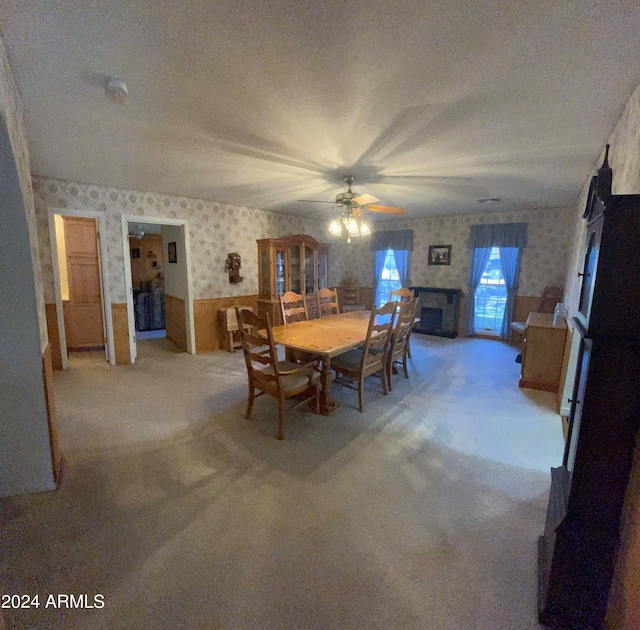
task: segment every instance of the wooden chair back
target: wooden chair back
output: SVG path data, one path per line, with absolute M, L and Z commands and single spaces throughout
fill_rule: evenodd
M 254 387 L 265 391 L 270 390 L 277 392 L 280 388 L 277 370 L 265 370 L 265 368 L 273 367 L 278 363 L 276 346 L 273 340 L 271 323 L 268 316 L 260 317 L 253 312 L 236 309 L 236 315 L 239 325 L 242 347 L 245 359 L 250 387 Z
M 283 324 L 288 324 L 298 321 L 303 321 L 309 318 L 305 296 L 291 291 L 289 291 L 280 296 L 280 301 L 283 319 Z
M 345 312 L 356 310 L 365 310 L 365 305 L 361 303 L 360 294 L 359 283 L 357 279 L 350 277 L 346 277 L 342 279 L 341 286 L 341 303 L 342 311 Z
M 364 345 L 362 347 L 362 357 L 361 370 L 365 377 L 379 370 L 385 363 L 391 339 L 391 335 L 396 314 L 396 303 L 389 302 L 380 308 L 374 307 L 371 312 L 370 320 Z
M 339 374 L 343 374 L 352 379 L 357 379 L 357 388 L 347 382 L 338 382 L 352 389 L 357 389 L 358 393 L 359 410 L 363 413 L 363 403 L 364 381 L 365 377 L 379 372 L 381 379 L 384 396 L 388 393 L 386 372 L 389 346 L 397 307 L 396 302 L 389 302 L 379 309 L 374 306 L 371 312 L 365 342 L 361 347 L 347 352 L 334 358 L 331 367 Z
M 260 391 L 258 395 L 267 394 L 278 400 L 279 410 L 278 439 L 284 439 L 284 413 L 315 398 L 315 412 L 319 413 L 319 373 L 312 364 L 302 365 L 286 361 L 279 361 L 269 316 L 261 317 L 250 311 L 236 309 L 236 314 L 238 321 L 241 340 L 248 375 L 249 393 L 245 418 L 249 419 L 256 394 L 255 390 Z M 289 409 L 285 409 L 285 400 L 295 397 L 300 397 Z M 302 394 L 308 394 L 305 398 Z
M 398 289 L 390 291 L 389 301 L 404 302 L 408 302 L 414 298 L 414 290 L 402 287 Z
M 324 288 L 316 293 L 318 317 L 323 317 L 334 314 L 339 314 L 339 307 L 337 290 L 333 289 Z
M 388 355 L 387 369 L 386 371 L 389 389 L 391 392 L 391 375 L 394 363 L 402 363 L 405 378 L 408 378 L 407 361 L 407 357 L 409 354 L 411 332 L 412 332 L 416 315 L 417 305 L 418 299 L 414 297 L 411 301 L 398 303 L 397 308 L 396 321 L 391 339 Z

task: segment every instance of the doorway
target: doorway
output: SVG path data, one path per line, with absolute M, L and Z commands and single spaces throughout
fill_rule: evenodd
M 501 264 L 499 247 L 493 247 L 477 288 L 475 292 L 475 330 L 479 333 L 493 335 L 499 335 L 502 328 L 507 297 L 507 293 Z
M 106 259 L 105 247 L 99 235 L 105 231 L 104 215 L 94 211 L 62 209 L 49 209 L 49 223 L 57 317 L 62 368 L 67 369 L 69 351 L 98 350 L 104 349 L 106 361 L 115 366 L 113 331 L 108 282 L 102 261 Z
M 163 242 L 161 226 L 156 224 L 129 223 L 129 251 L 132 279 L 134 314 L 136 340 L 166 337 L 164 269 Z
M 163 324 L 166 338 L 188 354 L 195 354 L 195 333 L 191 279 L 190 245 L 187 221 L 160 217 L 122 216 L 122 229 L 125 281 L 129 327 L 130 359 L 133 364 L 138 355 L 137 342 L 141 331 L 143 338 L 145 331 L 140 328 Z M 136 247 L 136 235 L 144 235 L 156 233 L 158 250 L 147 250 L 143 255 L 141 247 Z M 141 281 L 138 275 L 140 258 L 134 258 L 134 249 L 139 249 L 137 256 L 145 256 L 145 274 L 149 266 L 149 274 Z M 151 294 L 140 301 L 150 301 L 150 309 L 156 313 L 150 315 L 147 306 L 138 306 L 141 293 Z M 164 323 L 159 310 L 163 311 Z

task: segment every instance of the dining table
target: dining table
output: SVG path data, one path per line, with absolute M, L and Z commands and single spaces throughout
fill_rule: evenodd
M 341 406 L 333 397 L 331 391 L 331 386 L 333 379 L 331 372 L 331 359 L 363 344 L 366 339 L 371 312 L 362 310 L 331 315 L 315 319 L 299 321 L 272 327 L 272 333 L 274 342 L 288 349 L 301 351 L 316 356 L 321 362 L 321 374 L 320 413 L 327 416 Z

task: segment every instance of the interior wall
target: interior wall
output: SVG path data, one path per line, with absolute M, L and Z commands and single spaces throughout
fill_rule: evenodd
M 457 288 L 466 293 L 468 281 L 470 256 L 467 244 L 471 224 L 524 222 L 528 224 L 528 246 L 523 250 L 518 293 L 522 296 L 541 296 L 545 285 L 564 286 L 569 254 L 575 234 L 575 217 L 571 209 L 556 208 L 535 210 L 474 213 L 407 220 L 395 220 L 374 226 L 374 230 L 395 230 L 414 229 L 414 250 L 411 258 L 410 279 L 411 285 L 444 288 Z M 351 244 L 341 243 L 331 248 L 339 253 L 338 259 L 345 274 L 355 275 L 362 286 L 373 286 L 373 255 L 369 250 L 369 239 L 360 241 L 355 239 Z M 451 265 L 428 265 L 428 251 L 430 245 L 452 245 Z M 341 270 L 336 270 L 334 276 L 339 274 Z
M 187 220 L 190 238 L 192 270 L 192 295 L 194 300 L 253 295 L 258 293 L 257 239 L 275 237 L 297 233 L 306 233 L 321 241 L 326 241 L 325 222 L 204 200 L 131 190 L 126 190 L 34 176 L 33 181 L 45 299 L 47 303 L 55 302 L 47 213 L 47 207 L 93 210 L 104 213 L 106 221 L 106 233 L 100 236 L 105 240 L 108 252 L 107 265 L 112 302 L 124 304 L 126 300 L 121 214 Z M 235 285 L 228 282 L 228 273 L 223 269 L 228 252 L 237 252 L 242 256 L 244 282 Z M 168 264 L 165 260 L 164 269 L 166 274 Z
M 43 368 L 43 354 L 41 350 L 37 300 L 34 281 L 29 234 L 21 190 L 8 131 L 4 119 L 0 116 L 0 232 L 5 242 L 12 245 L 0 247 L 0 362 L 2 369 L 0 385 L 0 496 L 53 489 L 54 483 Z
M 185 300 L 188 296 L 186 260 L 186 253 L 184 247 L 184 242 L 181 226 L 162 225 L 163 256 L 166 262 L 165 269 L 165 294 Z M 168 247 L 170 243 L 176 243 L 176 263 L 170 262 Z
M 133 238 L 129 240 L 129 246 L 131 261 L 132 287 L 144 290 L 151 290 L 155 288 L 164 286 L 164 263 L 167 257 L 163 255 L 162 244 L 162 235 L 146 235 L 140 238 Z M 133 250 L 138 249 L 139 257 L 133 258 Z M 152 265 L 155 261 L 156 265 Z
M 2 368 L 0 388 L 0 495 L 4 496 L 18 493 L 54 489 L 54 483 L 43 371 L 43 356 L 47 348 L 48 340 L 34 206 L 31 185 L 28 150 L 23 115 L 23 106 L 10 68 L 3 41 L 0 36 L 0 233 L 6 246 L 0 247 L 0 361 Z
M 0 115 L 4 120 L 12 149 L 15 166 L 17 173 L 28 230 L 32 272 L 35 289 L 41 350 L 44 354 L 48 342 L 46 316 L 42 277 L 39 256 L 39 232 L 34 207 L 28 148 L 24 122 L 24 108 L 10 67 L 3 40 L 0 34 Z M 49 231 L 45 225 L 45 234 Z

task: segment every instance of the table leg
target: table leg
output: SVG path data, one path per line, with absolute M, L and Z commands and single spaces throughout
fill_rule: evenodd
M 322 360 L 321 374 L 320 381 L 321 379 L 322 390 L 320 393 L 320 413 L 323 415 L 328 415 L 340 407 L 339 402 L 335 401 L 331 393 L 331 385 L 333 378 L 330 368 L 331 366 L 331 362 L 330 358 Z

